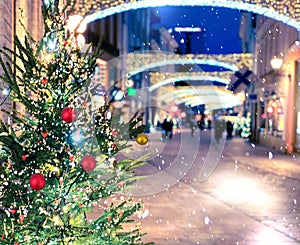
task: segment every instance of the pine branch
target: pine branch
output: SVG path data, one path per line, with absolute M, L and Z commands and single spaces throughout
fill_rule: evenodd
M 42 10 L 45 26 L 43 38 L 38 44 L 27 30 L 24 41 L 15 36 L 14 44 L 17 52 L 7 48 L 1 50 L 0 64 L 3 68 L 3 74 L 0 78 L 8 85 L 12 92 L 11 98 L 25 106 L 27 115 L 23 115 L 14 110 L 10 112 L 2 110 L 13 118 L 14 125 L 12 126 L 0 122 L 0 138 L 2 162 L 0 166 L 1 176 L 1 193 L 0 202 L 4 207 L 8 227 L 7 232 L 3 232 L 4 223 L 0 221 L 0 229 L 5 236 L 2 242 L 24 244 L 49 244 L 57 241 L 62 244 L 86 242 L 90 244 L 142 244 L 140 239 L 142 235 L 139 229 L 127 232 L 122 230 L 122 224 L 133 222 L 132 215 L 141 208 L 140 204 L 127 200 L 119 205 L 113 205 L 96 221 L 91 224 L 87 221 L 86 212 L 90 212 L 93 203 L 101 199 L 110 199 L 114 195 L 124 193 L 129 184 L 138 179 L 134 174 L 132 170 L 146 163 L 145 158 L 131 159 L 115 162 L 113 166 L 108 164 L 106 169 L 96 169 L 91 173 L 87 173 L 80 167 L 80 160 L 86 153 L 104 158 L 103 163 L 117 154 L 131 138 L 144 131 L 143 118 L 143 113 L 136 113 L 132 119 L 114 130 L 111 120 L 106 115 L 109 105 L 104 106 L 97 114 L 95 124 L 92 115 L 84 114 L 90 117 L 87 125 L 83 122 L 67 123 L 62 120 L 61 111 L 67 106 L 76 106 L 75 99 L 81 95 L 83 86 L 91 80 L 96 64 L 96 60 L 101 52 L 99 47 L 91 53 L 92 45 L 83 55 L 80 50 L 72 41 L 76 34 L 66 35 L 62 13 L 67 9 L 72 9 L 70 2 L 60 10 L 59 1 L 55 0 L 50 5 L 42 5 Z M 43 174 L 46 178 L 46 186 L 40 191 L 29 188 L 29 178 L 37 171 Z M 47 37 L 54 35 L 57 40 L 57 50 L 51 53 L 52 59 L 46 62 L 41 58 L 46 50 Z M 86 128 L 88 135 L 82 147 L 74 145 L 71 136 L 74 129 Z M 120 138 L 113 137 L 113 130 L 120 131 Z M 61 221 L 59 224 L 55 224 L 54 219 L 58 215 Z M 15 215 L 11 215 L 8 210 L 17 209 Z M 27 216 L 20 221 L 21 213 L 23 216 L 26 209 Z M 34 238 L 29 241 L 24 240 L 26 236 Z M 30 97 L 33 92 L 39 99 Z M 80 222 L 76 224 L 75 218 L 80 218 Z M 47 82 L 40 83 L 44 76 Z M 2 185 L 3 181 L 7 181 L 8 185 Z M 123 144 L 117 146 L 118 140 Z M 93 133 L 92 127 L 95 131 L 96 137 Z M 127 132 L 123 136 L 121 131 Z M 78 109 L 78 113 L 84 112 Z M 100 228 L 94 225 L 100 224 Z

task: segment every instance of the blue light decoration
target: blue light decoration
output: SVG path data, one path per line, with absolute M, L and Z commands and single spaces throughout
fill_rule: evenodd
M 54 51 L 57 47 L 57 39 L 51 39 L 53 40 L 49 40 L 46 42 L 46 46 L 49 51 Z
M 2 92 L 2 93 L 4 96 L 8 96 L 10 93 L 11 89 L 9 88 L 4 88 Z
M 4 88 L 2 91 L 2 93 L 5 97 L 1 103 L 0 104 L 1 107 L 6 101 L 10 95 L 11 89 L 9 86 L 8 88 Z
M 82 143 L 82 142 L 84 138 L 80 129 L 77 129 L 73 132 L 72 137 L 73 141 L 78 145 L 78 144 Z
M 54 0 L 43 0 L 43 4 L 47 6 L 47 7 L 54 3 Z
M 112 102 L 118 101 L 122 101 L 124 98 L 124 94 L 122 90 L 120 88 L 114 87 L 112 91 L 111 90 Z
M 54 51 L 58 48 L 57 45 L 58 40 L 57 39 L 56 32 L 50 32 L 44 39 L 44 40 L 46 47 L 46 48 L 48 52 L 52 52 Z

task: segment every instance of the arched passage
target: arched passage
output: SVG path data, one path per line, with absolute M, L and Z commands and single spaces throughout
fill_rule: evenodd
M 222 7 L 241 10 L 255 13 L 280 21 L 297 29 L 300 29 L 300 11 L 299 13 L 300 3 L 296 0 L 268 1 L 262 0 L 258 0 L 254 2 L 247 0 L 233 0 L 229 1 L 223 0 L 219 1 L 193 0 L 185 1 L 187 0 L 160 0 L 162 1 L 145 0 L 113 1 L 101 2 L 94 0 L 83 0 L 76 4 L 74 0 L 71 1 L 75 4 L 75 7 L 72 11 L 86 16 L 86 21 L 90 22 L 110 16 L 114 14 L 134 9 L 138 9 L 151 7 L 172 6 L 203 6 Z
M 224 85 L 224 86 L 229 84 L 229 81 L 225 79 L 216 77 L 214 76 L 203 76 L 199 75 L 201 76 L 180 76 L 172 78 L 167 79 L 152 85 L 149 88 L 149 92 L 151 92 L 160 87 L 165 85 L 173 83 L 177 81 L 182 81 L 180 80 L 187 81 L 200 80 L 213 82 L 214 81 L 225 84 Z
M 193 107 L 198 105 L 205 104 L 207 109 L 210 110 L 233 107 L 241 105 L 243 101 L 239 96 L 234 94 L 229 91 L 224 87 L 212 86 L 189 86 L 187 87 L 178 88 L 173 90 L 167 89 L 162 89 L 162 93 L 157 96 L 156 101 L 167 104 L 175 103 L 178 104 L 184 103 Z
M 253 55 L 250 53 L 243 53 L 239 54 L 235 53 L 231 54 L 193 54 L 181 55 L 159 51 L 151 51 L 147 51 L 130 53 L 123 56 L 118 57 L 108 62 L 108 67 L 115 67 L 121 72 L 120 77 L 129 77 L 137 74 L 141 72 L 164 66 L 181 64 L 179 65 L 206 65 L 220 67 L 234 72 L 240 69 L 245 66 L 252 67 L 253 61 Z

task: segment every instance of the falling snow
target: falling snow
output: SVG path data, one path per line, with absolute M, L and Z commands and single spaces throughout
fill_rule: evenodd
M 136 170 L 136 175 L 143 177 L 135 182 L 138 192 L 131 195 L 143 201 L 144 208 L 136 214 L 147 234 L 144 238 L 150 241 L 157 239 L 157 244 L 245 244 L 253 242 L 259 244 L 274 244 L 273 241 L 295 244 L 300 242 L 300 203 L 297 201 L 300 195 L 300 181 L 299 156 L 295 154 L 291 157 L 263 147 L 259 144 L 250 142 L 236 135 L 231 139 L 226 139 L 225 130 L 219 143 L 214 140 L 215 127 L 211 130 L 195 130 L 197 135 L 191 136 L 189 127 L 179 125 L 180 129 L 174 129 L 173 139 L 168 139 L 163 142 L 161 138 L 161 129 L 157 129 L 150 133 L 151 139 L 146 148 L 138 148 L 143 153 L 153 153 L 147 165 L 142 166 Z M 221 9 L 215 7 L 191 8 L 193 7 L 177 8 L 163 7 L 155 11 L 161 18 L 160 25 L 172 30 L 171 37 L 177 41 L 182 53 L 186 53 L 187 33 L 174 31 L 174 27 L 202 27 L 201 33 L 191 33 L 191 47 L 192 53 L 206 53 L 213 54 L 240 53 L 242 50 L 239 37 L 240 12 L 236 10 L 229 10 L 225 12 Z M 275 34 L 281 34 L 280 30 L 276 27 L 275 31 L 269 30 L 270 39 L 276 41 Z M 263 58 L 257 57 L 256 63 L 264 63 Z M 120 196 L 118 201 L 123 201 L 128 197 Z M 187 72 L 193 72 L 196 68 L 188 68 Z M 258 53 L 263 54 L 265 50 L 259 49 Z M 5 180 L 5 175 L 1 174 L 0 179 Z M 269 65 L 261 69 L 270 70 Z M 106 199 L 102 204 L 109 205 Z M 260 102 L 265 101 L 263 95 Z M 136 154 L 134 146 L 132 152 Z M 211 152 L 212 158 L 208 160 Z M 134 39 L 140 38 L 134 35 Z M 217 163 L 213 169 L 213 163 Z M 196 151 L 191 151 L 196 147 Z M 136 98 L 142 99 L 142 96 Z

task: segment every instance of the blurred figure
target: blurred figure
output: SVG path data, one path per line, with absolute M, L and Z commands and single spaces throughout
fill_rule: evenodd
M 161 124 L 159 120 L 157 120 L 156 125 L 156 129 L 161 129 Z
M 233 129 L 233 123 L 231 121 L 227 121 L 226 125 L 227 137 L 229 139 L 233 138 L 232 137 Z
M 192 138 L 195 134 L 195 129 L 197 126 L 195 125 L 197 125 L 195 120 L 191 119 L 189 121 L 189 126 L 191 130 L 191 136 Z
M 211 129 L 211 126 L 212 122 L 210 118 L 207 120 L 207 128 L 210 129 Z
M 199 129 L 202 130 L 205 128 L 205 115 L 203 114 L 201 114 L 200 120 L 197 122 Z
M 172 139 L 173 131 L 173 120 L 170 118 L 166 118 L 162 124 L 161 127 L 162 125 L 162 137 L 163 139 L 167 138 Z
M 225 122 L 224 120 L 220 120 L 219 116 L 217 115 L 215 118 L 214 122 L 215 134 L 215 139 L 216 143 L 219 143 L 219 141 L 222 137 L 223 133 L 225 129 Z

